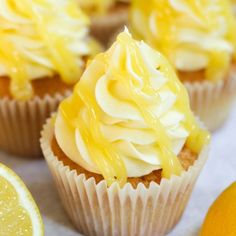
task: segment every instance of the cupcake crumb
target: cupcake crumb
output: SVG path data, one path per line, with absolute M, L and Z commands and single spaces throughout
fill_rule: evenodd
M 68 158 L 64 153 L 59 146 L 55 137 L 55 135 L 52 140 L 51 145 L 54 154 L 58 159 L 58 160 L 63 162 L 63 165 L 68 166 L 72 170 L 76 170 L 77 174 L 84 174 L 87 180 L 88 179 L 92 177 L 95 179 L 96 184 L 97 184 L 104 179 L 102 175 L 90 172 L 80 166 Z M 154 183 L 160 184 L 162 177 L 162 170 L 160 169 L 156 170 L 149 174 L 144 176 L 138 177 L 129 177 L 126 182 L 130 183 L 133 187 L 133 188 L 137 188 L 138 184 L 142 183 L 148 188 L 151 182 L 156 182 Z M 184 170 L 188 170 L 189 167 L 194 164 L 194 163 L 197 158 L 199 156 L 188 148 L 184 146 L 182 150 L 178 156 L 180 162 Z

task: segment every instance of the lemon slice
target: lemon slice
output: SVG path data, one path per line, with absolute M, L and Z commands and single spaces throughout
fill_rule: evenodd
M 210 208 L 207 214 L 200 233 L 200 236 L 236 236 L 236 182 L 234 182 L 234 183 L 221 193 L 222 194 L 218 197 Z
M 15 173 L 4 165 L 0 164 L 0 235 L 9 236 L 42 236 L 44 233 L 42 219 L 40 215 L 39 211 L 31 195 L 22 181 Z

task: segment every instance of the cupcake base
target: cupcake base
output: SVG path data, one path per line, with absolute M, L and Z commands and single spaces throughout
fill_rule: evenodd
M 0 99 L 0 149 L 9 153 L 24 157 L 30 158 L 34 158 L 42 156 L 39 141 L 40 136 L 40 132 L 45 121 L 49 117 L 52 112 L 56 111 L 59 104 L 69 93 L 69 90 L 64 92 L 64 94 L 57 94 L 53 96 L 47 95 L 42 98 L 35 96 L 32 100 L 26 101 L 18 101 L 7 98 Z
M 116 182 L 108 188 L 104 180 L 97 183 L 93 177 L 86 179 L 85 174 L 79 174 L 62 163 L 52 151 L 51 144 L 54 134 L 54 126 L 49 119 L 42 132 L 41 145 L 42 149 L 57 186 L 60 197 L 69 216 L 80 233 L 87 235 L 163 235 L 170 231 L 177 223 L 181 217 L 188 201 L 197 178 L 208 156 L 208 145 L 204 148 L 193 165 L 189 167 L 188 171 L 183 171 L 180 176 L 173 176 L 169 179 L 161 179 L 160 184 L 151 182 L 148 188 L 142 183 L 138 184 L 135 190 L 129 182 L 121 189 Z
M 59 161 L 63 161 L 62 162 L 64 166 L 69 166 L 70 169 L 76 170 L 77 174 L 84 174 L 86 178 L 87 179 L 92 178 L 91 177 L 95 179 L 96 184 L 104 180 L 103 176 L 100 174 L 93 173 L 88 171 L 71 160 L 69 159 L 61 149 L 58 144 L 55 136 L 54 136 L 51 142 L 51 147 L 52 151 Z M 162 170 L 158 169 L 146 175 L 138 177 L 129 177 L 127 178 L 127 182 L 131 184 L 133 188 L 137 188 L 138 184 L 141 183 L 146 187 L 148 188 L 151 182 L 156 182 L 154 183 L 160 184 L 162 177 Z M 181 151 L 178 156 L 178 159 L 181 165 L 184 170 L 188 170 L 189 167 L 192 166 L 196 159 L 197 159 L 198 155 L 186 147 L 184 147 Z
M 236 91 L 236 75 L 235 70 L 230 74 L 228 79 L 214 83 L 208 81 L 190 82 L 183 82 L 188 91 L 190 100 L 190 104 L 192 109 L 197 116 L 203 121 L 206 126 L 210 131 L 214 131 L 218 128 L 223 125 L 229 115 L 232 105 L 235 99 Z

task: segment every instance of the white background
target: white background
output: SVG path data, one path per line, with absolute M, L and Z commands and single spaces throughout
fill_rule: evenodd
M 208 161 L 198 180 L 188 206 L 182 219 L 170 235 L 171 236 L 197 236 L 200 227 L 207 210 L 216 197 L 220 194 L 220 192 L 234 181 L 236 181 L 236 106 L 235 106 L 226 124 L 216 132 L 214 134 L 212 138 L 212 144 L 210 156 Z M 0 151 L 0 161 L 16 171 L 25 182 L 32 193 L 42 213 L 45 226 L 45 236 L 72 236 L 79 235 L 71 224 L 61 205 L 49 171 L 44 160 L 30 160 L 22 159 L 2 153 Z

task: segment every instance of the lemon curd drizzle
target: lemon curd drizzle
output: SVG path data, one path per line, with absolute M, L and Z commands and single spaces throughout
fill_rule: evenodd
M 82 71 L 77 62 L 78 58 L 69 50 L 68 45 L 70 42 L 66 35 L 59 33 L 59 31 L 49 29 L 50 22 L 54 21 L 54 13 L 56 9 L 55 5 L 46 0 L 20 0 L 22 1 L 10 0 L 9 5 L 14 12 L 18 13 L 32 22 L 34 29 L 37 35 L 28 36 L 36 38 L 42 42 L 49 52 L 48 55 L 50 58 L 57 73 L 59 73 L 62 79 L 66 83 L 72 84 L 77 81 Z M 13 43 L 9 40 L 11 35 L 24 35 L 25 33 L 23 27 L 22 30 L 17 28 L 12 30 L 11 31 L 4 27 L 4 21 L 3 24 L 0 28 L 0 42 L 1 46 L 0 51 L 0 61 L 3 62 L 6 67 L 11 79 L 11 93 L 16 98 L 22 100 L 30 99 L 33 94 L 32 88 L 30 84 L 30 79 L 26 67 L 28 62 L 19 48 L 15 47 Z M 88 19 L 76 5 L 75 1 L 68 1 L 63 10 L 71 17 L 75 19 L 79 19 L 86 24 L 88 24 Z M 50 8 L 51 14 L 46 14 Z
M 7 66 L 6 67 L 11 78 L 10 89 L 12 93 L 13 94 L 14 94 L 16 99 L 26 99 L 30 98 L 33 94 L 32 86 L 31 85 L 29 81 L 24 61 L 20 53 L 14 45 L 9 41 L 7 37 L 4 33 L 0 27 L 0 62 Z
M 164 178 L 169 178 L 173 175 L 180 175 L 182 168 L 176 156 L 172 151 L 171 141 L 164 126 L 150 109 L 149 109 L 141 94 L 144 93 L 156 100 L 155 101 L 160 102 L 158 91 L 152 87 L 150 80 L 150 74 L 143 60 L 138 43 L 131 38 L 125 31 L 118 36 L 117 42 L 122 50 L 118 68 L 114 68 L 109 74 L 112 78 L 121 82 L 126 86 L 133 103 L 136 105 L 147 126 L 154 130 L 159 142 L 155 144 L 161 151 L 161 165 L 163 170 L 162 174 Z M 60 110 L 63 116 L 72 129 L 79 129 L 89 152 L 91 158 L 96 164 L 98 168 L 109 185 L 118 180 L 121 186 L 126 183 L 127 177 L 126 169 L 121 157 L 113 145 L 107 141 L 101 132 L 100 127 L 100 123 L 101 111 L 96 101 L 93 89 L 91 89 L 94 85 L 89 84 L 88 81 L 82 79 L 76 86 L 73 95 L 62 102 L 60 106 Z M 173 70 L 164 57 L 156 52 L 156 58 L 159 63 L 155 66 L 168 78 L 167 86 L 177 97 L 175 107 L 185 115 L 184 125 L 190 134 L 186 143 L 187 146 L 192 150 L 199 153 L 202 148 L 209 140 L 209 133 L 201 129 L 196 122 L 194 117 L 190 110 L 188 102 L 188 95 L 184 88 L 180 83 Z M 97 55 L 94 59 L 98 66 L 104 65 L 104 74 L 110 63 L 110 55 L 114 53 L 115 47 L 113 47 L 106 53 Z M 126 68 L 127 52 L 131 55 L 132 67 L 137 74 L 142 78 L 143 83 L 143 87 L 138 86 L 135 80 Z M 86 118 L 81 114 L 84 109 L 88 111 Z
M 220 26 L 219 25 L 223 18 L 226 23 L 225 33 L 222 37 L 228 41 L 233 45 L 235 52 L 236 44 L 236 33 L 235 29 L 236 25 L 236 21 L 232 13 L 231 7 L 228 0 L 220 0 L 214 1 L 214 6 L 211 0 L 198 0 L 200 1 L 191 0 L 183 1 L 179 4 L 185 4 L 185 10 L 177 10 L 171 5 L 169 0 L 151 0 L 148 5 L 143 0 L 134 0 L 132 3 L 133 13 L 137 10 L 142 12 L 143 20 L 148 24 L 152 24 L 152 30 L 145 31 L 146 40 L 152 45 L 159 49 L 171 60 L 173 54 L 177 49 L 177 47 L 181 47 L 181 40 L 179 43 L 178 39 L 180 32 L 185 29 L 191 29 L 207 34 L 212 35 L 216 34 Z M 230 63 L 232 59 L 232 54 L 227 51 L 229 50 L 219 50 L 216 46 L 206 51 L 209 60 L 208 67 L 206 69 L 206 80 L 216 81 L 223 79 L 229 68 Z M 134 21 L 133 27 L 136 33 L 141 37 L 139 29 L 138 30 L 139 25 L 136 26 Z M 188 48 L 192 48 L 192 51 L 199 52 L 195 45 L 188 45 Z M 236 53 L 234 53 L 233 58 L 236 59 Z M 216 8 L 213 10 L 208 10 L 212 8 Z M 190 14 L 192 18 L 186 15 Z
M 99 119 L 101 112 L 96 102 L 91 90 L 87 85 L 82 83 L 78 83 L 74 90 L 73 96 L 62 102 L 60 106 L 60 110 L 66 120 L 70 125 L 73 128 L 79 129 L 80 132 L 89 151 L 90 156 L 106 180 L 108 185 L 110 185 L 116 181 L 122 186 L 126 183 L 127 176 L 126 169 L 122 160 L 112 145 L 103 136 L 100 130 L 100 124 Z M 86 122 L 81 116 L 81 108 L 85 105 L 88 111 L 88 121 Z M 103 57 L 102 54 L 98 56 Z

